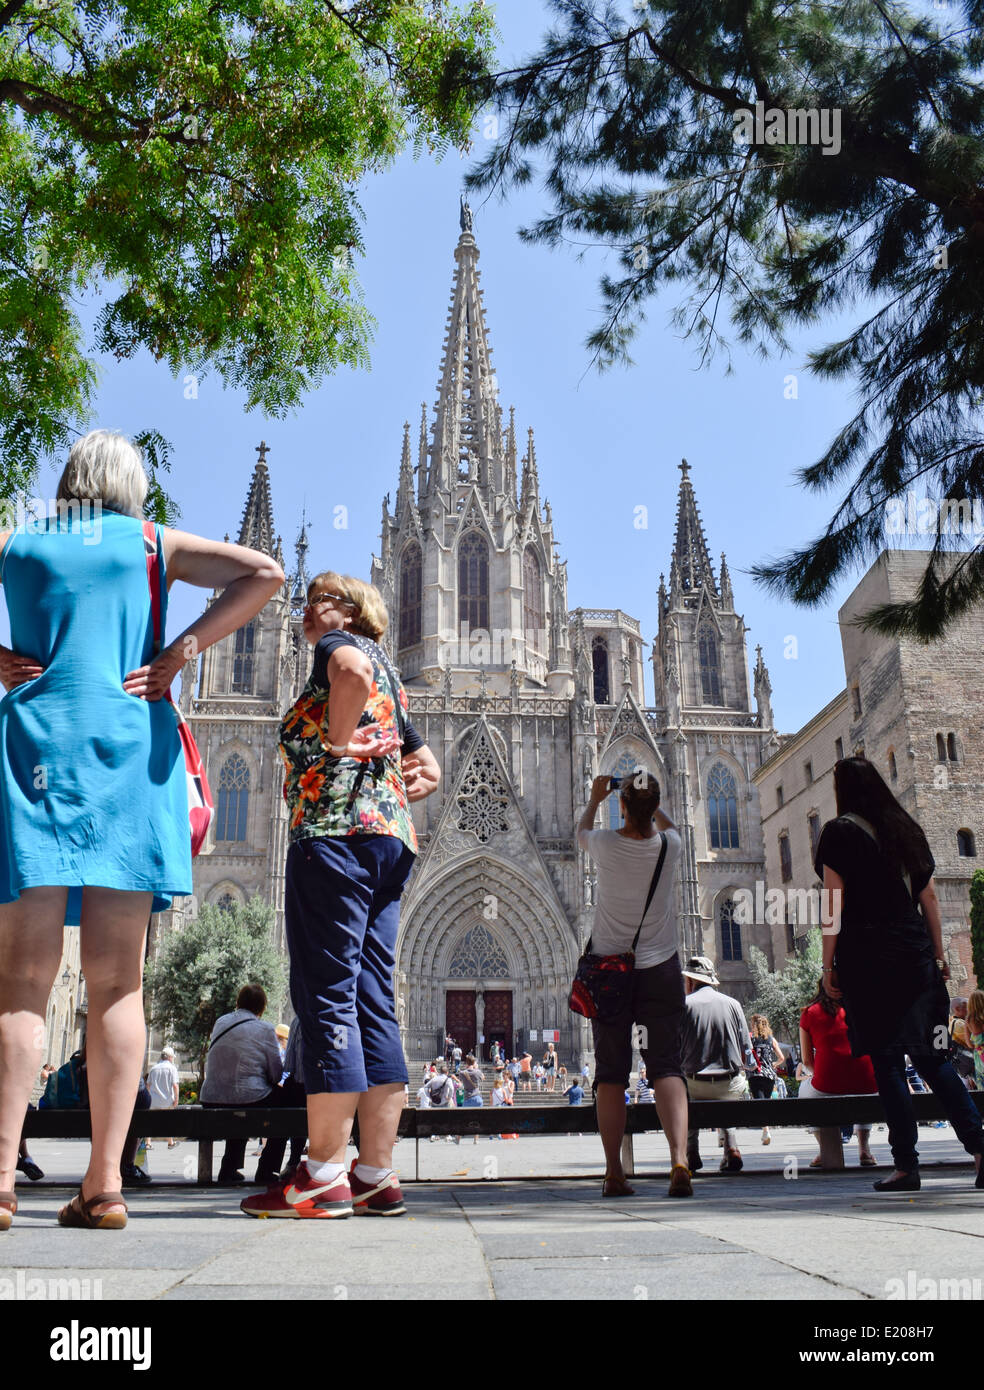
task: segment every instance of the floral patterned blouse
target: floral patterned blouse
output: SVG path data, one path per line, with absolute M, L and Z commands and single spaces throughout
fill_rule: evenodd
M 290 810 L 288 841 L 312 837 L 334 837 L 361 834 L 394 835 L 416 853 L 418 846 L 401 768 L 401 752 L 412 752 L 424 742 L 408 722 L 401 751 L 367 761 L 332 757 L 327 750 L 330 685 L 326 668 L 332 652 L 341 645 L 355 645 L 369 657 L 373 668 L 372 683 L 359 726 L 375 722 L 384 730 L 398 728 L 394 701 L 398 698 L 405 714 L 409 704 L 400 680 L 394 690 L 379 645 L 365 636 L 335 629 L 317 642 L 313 671 L 303 691 L 281 721 L 279 749 L 285 765 L 284 797 Z

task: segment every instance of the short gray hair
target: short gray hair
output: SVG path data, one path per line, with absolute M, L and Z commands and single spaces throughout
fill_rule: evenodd
M 164 1047 L 161 1051 L 161 1060 L 169 1059 L 173 1061 L 175 1056 L 174 1051 L 171 1047 Z
M 144 504 L 149 488 L 149 482 L 140 451 L 134 443 L 121 433 L 105 430 L 93 430 L 74 444 L 57 488 L 57 498 L 99 501 L 108 508 L 136 517 L 142 517 Z

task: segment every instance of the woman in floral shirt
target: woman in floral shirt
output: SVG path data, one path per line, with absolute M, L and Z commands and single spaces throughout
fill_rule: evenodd
M 329 1218 L 353 1214 L 398 1215 L 406 1211 L 391 1159 L 408 1078 L 396 1017 L 393 985 L 400 899 L 418 848 L 409 803 L 433 792 L 441 776 L 435 759 L 406 718 L 407 699 L 399 678 L 378 642 L 388 623 L 381 597 L 372 584 L 324 571 L 309 586 L 303 633 L 315 650 L 312 674 L 298 699 L 282 719 L 279 748 L 285 765 L 284 795 L 290 810 L 285 909 L 293 1006 L 301 1024 L 301 1074 L 307 1097 L 310 1154 L 293 1177 L 240 1204 L 253 1216 Z M 345 1173 L 345 1151 L 358 1110 L 361 1152 L 350 1173 Z

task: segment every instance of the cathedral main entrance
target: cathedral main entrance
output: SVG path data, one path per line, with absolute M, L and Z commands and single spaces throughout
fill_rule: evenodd
M 513 990 L 448 989 L 446 996 L 445 1029 L 465 1053 L 474 1052 L 478 1044 L 481 1048 L 481 1056 L 486 1059 L 490 1056 L 492 1043 L 498 1041 L 504 1054 L 514 1056 L 513 1015 Z M 479 1044 L 480 1030 L 484 1035 L 485 1043 Z M 479 1031 L 479 1017 L 483 1023 Z

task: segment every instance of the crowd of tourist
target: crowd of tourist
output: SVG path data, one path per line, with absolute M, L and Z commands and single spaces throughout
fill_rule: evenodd
M 20 1133 L 39 1065 L 50 990 L 62 958 L 64 925 L 77 925 L 88 996 L 87 1079 L 92 1142 L 79 1191 L 57 1216 L 65 1227 L 123 1229 L 128 1219 L 121 1188 L 133 1161 L 131 1121 L 135 1108 L 175 1105 L 173 1058 L 161 1057 L 149 1086 L 141 1076 L 146 1039 L 142 981 L 149 917 L 192 891 L 188 769 L 173 710 L 164 698 L 187 660 L 245 626 L 285 584 L 283 570 L 269 555 L 142 521 L 150 482 L 137 448 L 121 435 L 97 429 L 74 443 L 58 486 L 58 515 L 0 532 L 0 570 L 10 618 L 11 648 L 0 646 L 0 819 L 0 1232 L 16 1215 L 15 1173 L 35 1176 Z M 419 849 L 410 807 L 439 786 L 439 763 L 407 717 L 409 699 L 380 641 L 389 623 L 381 595 L 371 584 L 326 568 L 308 586 L 301 630 L 312 651 L 311 676 L 279 725 L 288 824 L 284 904 L 295 1029 L 286 1041 L 263 1018 L 267 997 L 248 980 L 213 1029 L 201 1101 L 212 1108 L 306 1104 L 308 1149 L 281 1170 L 285 1140 L 265 1144 L 258 1173 L 270 1186 L 240 1202 L 249 1216 L 327 1219 L 405 1214 L 392 1152 L 410 1085 L 393 994 L 400 900 Z M 982 1077 L 984 998 L 979 990 L 951 1009 L 933 861 L 925 835 L 867 759 L 851 756 L 834 765 L 835 816 L 823 827 L 813 864 L 833 907 L 824 929 L 822 982 L 801 1018 L 799 1069 L 803 1095 L 879 1094 L 886 1114 L 895 1170 L 874 1184 L 879 1191 L 914 1191 L 921 1186 L 912 1096 L 915 1075 L 932 1087 L 984 1185 L 982 1124 L 964 1083 Z M 788 1081 L 789 1057 L 761 1015 L 748 1023 L 704 955 L 679 961 L 674 884 L 682 837 L 660 804 L 659 783 L 641 768 L 630 778 L 595 777 L 577 832 L 577 845 L 595 864 L 597 887 L 593 928 L 572 997 L 591 1022 L 595 1068 L 591 1082 L 606 1165 L 604 1197 L 631 1197 L 621 1157 L 636 1027 L 644 1063 L 634 1100 L 655 1107 L 670 1148 L 670 1197 L 691 1197 L 701 1159 L 692 1101 L 764 1097 Z M 554 1093 L 576 1106 L 585 1098 L 581 1075 L 570 1077 L 551 1040 L 541 1056 L 505 1057 L 494 1039 L 487 1068 L 449 1037 L 450 1047 L 417 1089 L 420 1105 L 480 1107 L 488 1074 L 492 1104 L 506 1110 L 520 1092 Z M 218 593 L 201 617 L 165 646 L 166 595 L 175 581 Z M 244 1142 L 228 1139 L 219 1175 L 225 1183 L 243 1182 Z M 736 1173 L 744 1164 L 733 1127 L 720 1133 L 723 1171 Z M 600 805 L 617 792 L 624 823 L 617 830 L 593 827 Z M 100 545 L 89 547 L 80 518 L 97 501 L 101 509 Z M 38 767 L 72 770 L 39 788 Z M 858 1127 L 860 1161 L 873 1163 L 866 1129 Z M 347 1169 L 346 1152 L 358 1115 L 358 1155 Z M 820 1163 L 837 1162 L 827 1135 L 820 1133 Z

